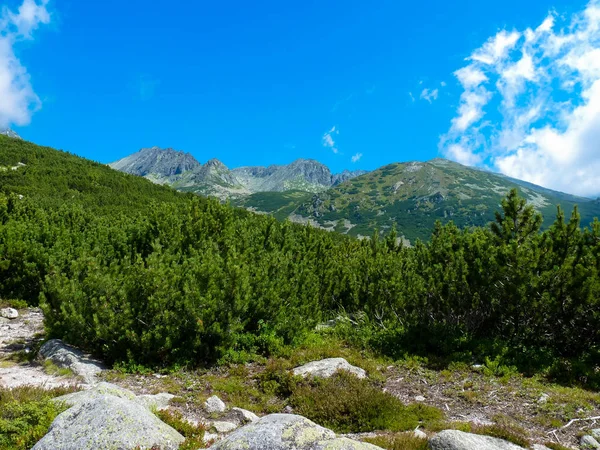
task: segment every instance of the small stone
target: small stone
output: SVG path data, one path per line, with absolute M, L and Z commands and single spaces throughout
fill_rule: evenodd
M 217 396 L 212 396 L 204 403 L 204 407 L 207 413 L 222 413 L 226 411 L 226 406 L 224 402 Z
M 293 369 L 293 375 L 305 377 L 310 376 L 324 378 L 330 378 L 337 372 L 341 370 L 348 372 L 354 375 L 358 378 L 366 378 L 366 372 L 364 369 L 351 365 L 343 358 L 330 358 L 318 361 L 314 361 L 299 367 Z
M 283 413 L 286 414 L 293 414 L 294 411 L 292 407 L 288 405 L 284 408 L 284 409 Z
M 243 423 L 250 423 L 255 422 L 259 420 L 259 417 L 255 414 L 251 412 L 241 408 L 234 407 L 232 410 L 235 414 L 240 422 Z
M 228 433 L 238 428 L 238 425 L 235 424 L 231 422 L 214 421 L 211 425 L 218 433 Z
M 600 428 L 598 429 L 594 429 L 590 431 L 590 435 L 597 439 L 600 439 Z
M 420 396 L 415 396 L 415 401 L 419 402 L 423 402 L 427 399 L 423 396 L 419 395 Z
M 417 428 L 418 429 L 415 429 L 413 433 L 414 437 L 422 439 L 428 439 L 428 437 L 426 433 L 422 431 Z
M 4 308 L 0 310 L 0 316 L 1 316 L 7 319 L 13 320 L 18 318 L 19 314 L 17 310 L 13 308 Z
M 209 444 L 215 442 L 219 439 L 219 435 L 217 434 L 212 433 L 208 432 L 205 432 L 203 439 L 203 442 L 208 445 Z
M 546 404 L 550 397 L 548 394 L 544 393 L 542 393 L 540 397 L 537 401 L 538 404 Z
M 589 435 L 587 435 L 582 437 L 580 443 L 583 448 L 594 449 L 600 449 L 600 443 L 593 437 Z

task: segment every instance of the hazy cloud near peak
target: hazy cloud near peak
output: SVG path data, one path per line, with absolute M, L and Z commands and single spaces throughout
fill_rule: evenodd
M 47 9 L 48 0 L 42 0 L 38 3 L 34 0 L 24 0 L 16 12 L 9 9 L 5 6 L 1 9 L 0 18 L 0 129 L 14 125 L 26 125 L 30 122 L 32 114 L 41 107 L 41 102 L 31 86 L 30 79 L 26 69 L 15 55 L 14 47 L 19 41 L 32 39 L 32 33 L 42 24 L 49 24 L 51 17 Z
M 456 114 L 452 120 L 448 132 L 440 139 L 440 150 L 446 156 L 464 164 L 486 166 L 508 175 L 558 190 L 586 196 L 600 195 L 600 53 L 600 0 L 592 0 L 582 11 L 562 19 L 552 11 L 539 25 L 523 30 L 501 30 L 472 52 L 466 60 L 466 65 L 453 73 L 462 90 Z

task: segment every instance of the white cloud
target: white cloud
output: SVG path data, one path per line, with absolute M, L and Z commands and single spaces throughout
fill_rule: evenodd
M 438 98 L 439 90 L 437 89 L 426 89 L 428 88 L 424 89 L 423 90 L 420 95 L 420 99 L 426 100 L 430 103 L 431 103 Z
M 521 31 L 502 31 L 491 37 L 467 59 L 468 64 L 453 73 L 463 89 L 456 115 L 452 120 L 449 130 L 440 140 L 440 149 L 448 157 L 465 164 L 486 166 L 508 175 L 555 189 L 587 196 L 600 196 L 600 50 L 600 0 L 591 0 L 581 12 L 565 17 L 552 12 L 537 26 Z
M 26 69 L 15 55 L 14 48 L 19 41 L 32 39 L 32 32 L 36 30 L 40 24 L 48 24 L 50 20 L 50 15 L 47 9 L 48 0 L 42 0 L 38 3 L 34 0 L 24 0 L 16 13 L 4 6 L 0 12 L 0 128 L 8 127 L 13 124 L 20 125 L 27 125 L 30 121 L 32 113 L 41 107 L 41 102 L 31 86 L 30 79 Z
M 357 162 L 362 158 L 363 154 L 361 153 L 355 153 L 357 154 L 353 155 L 351 159 L 352 163 L 356 163 Z
M 478 62 L 490 65 L 497 63 L 507 57 L 509 51 L 514 47 L 521 36 L 521 34 L 515 31 L 509 33 L 508 31 L 502 30 L 493 37 L 488 40 L 483 46 L 472 54 L 471 59 Z
M 327 148 L 329 148 L 334 152 L 332 153 L 336 154 L 340 151 L 339 150 L 336 145 L 336 143 L 334 139 L 334 136 L 339 134 L 339 130 L 337 130 L 336 126 L 333 126 L 329 131 L 325 132 L 322 138 L 322 145 Z

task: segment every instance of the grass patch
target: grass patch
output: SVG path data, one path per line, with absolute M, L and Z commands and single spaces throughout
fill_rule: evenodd
M 428 450 L 429 448 L 427 439 L 420 438 L 415 436 L 411 433 L 401 433 L 393 435 L 381 436 L 373 438 L 366 438 L 364 441 L 388 450 Z
M 439 409 L 421 404 L 405 405 L 396 397 L 384 392 L 367 380 L 362 380 L 344 372 L 340 372 L 328 379 L 313 379 L 302 382 L 295 386 L 289 400 L 297 413 L 339 433 L 363 432 L 377 430 L 400 431 L 406 431 L 442 418 L 443 414 Z
M 553 443 L 551 442 L 549 443 L 545 443 L 544 445 L 550 449 L 553 450 L 571 450 L 570 448 L 557 443 Z
M 50 399 L 75 391 L 75 388 L 60 388 L 49 390 L 37 387 L 26 386 L 12 389 L 0 389 L 0 450 L 25 450 L 29 449 L 46 434 L 55 417 L 65 410 L 65 406 L 52 402 Z
M 194 425 L 185 420 L 180 412 L 164 410 L 166 411 L 158 411 L 156 414 L 158 418 L 176 430 L 187 439 L 185 441 L 179 448 L 179 450 L 194 450 L 206 447 L 204 443 L 205 428 L 202 424 Z
M 529 440 L 524 436 L 524 432 L 522 430 L 505 425 L 494 424 L 494 425 L 477 426 L 473 427 L 471 432 L 476 434 L 490 436 L 504 440 L 525 448 L 529 448 L 530 444 Z
M 44 360 L 43 364 L 44 370 L 48 375 L 67 377 L 74 376 L 74 373 L 70 369 L 66 368 L 60 368 L 54 363 L 50 360 Z

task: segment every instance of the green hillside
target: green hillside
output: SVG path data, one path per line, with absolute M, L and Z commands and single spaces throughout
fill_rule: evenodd
M 275 196 L 270 192 L 240 200 L 240 205 L 275 214 L 278 218 L 287 213 L 306 218 L 326 229 L 344 232 L 354 236 L 371 236 L 376 229 L 385 234 L 395 225 L 399 234 L 414 242 L 415 238 L 428 239 L 438 219 L 444 223 L 452 221 L 460 227 L 483 226 L 494 220 L 494 214 L 500 208 L 501 199 L 514 187 L 544 216 L 544 226 L 551 224 L 556 216 L 556 206 L 561 205 L 569 214 L 577 204 L 584 224 L 590 224 L 595 217 L 600 217 L 600 202 L 553 191 L 496 174 L 467 167 L 442 159 L 437 159 L 425 163 L 417 162 L 392 164 L 348 181 L 323 193 L 315 194 L 311 198 Z
M 331 332 L 346 345 L 400 359 L 407 354 L 429 357 L 437 361 L 489 361 L 516 366 L 528 373 L 542 373 L 594 387 L 600 386 L 597 362 L 600 356 L 600 221 L 583 231 L 577 215 L 569 220 L 562 215 L 542 233 L 540 216 L 513 191 L 501 201 L 497 221 L 490 227 L 459 228 L 452 224 L 436 226 L 426 242 L 407 247 L 399 244 L 394 234 L 363 241 L 233 208 L 214 199 L 182 194 L 65 153 L 6 138 L 0 142 L 0 300 L 21 300 L 43 307 L 48 337 L 61 339 L 93 352 L 109 363 L 120 362 L 129 367 L 196 367 L 217 362 L 243 363 L 267 356 L 285 355 L 314 338 L 316 325 L 343 315 L 350 317 Z M 337 205 L 354 210 L 381 207 L 378 198 L 390 198 L 390 186 L 400 202 L 412 202 L 431 212 L 447 199 L 465 207 L 477 192 L 487 196 L 495 177 L 444 163 L 393 165 L 331 191 L 328 205 L 316 205 L 314 218 L 322 220 L 320 209 L 337 214 Z M 302 195 L 293 193 L 262 199 L 264 206 L 288 214 L 291 201 L 302 200 Z M 425 185 L 436 172 L 440 178 L 435 187 Z M 413 192 L 427 192 L 426 198 L 410 198 Z
M 182 202 L 185 196 L 167 187 L 159 186 L 139 177 L 118 172 L 104 165 L 78 157 L 69 153 L 35 145 L 29 142 L 0 135 L 0 193 L 21 195 L 44 207 L 54 207 L 66 203 L 79 203 L 90 209 L 113 213 L 118 212 L 130 213 L 142 211 L 153 202 Z

